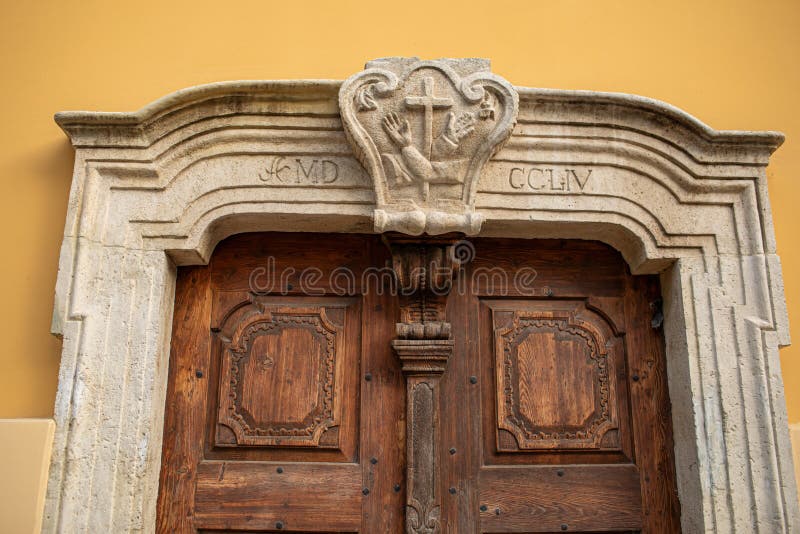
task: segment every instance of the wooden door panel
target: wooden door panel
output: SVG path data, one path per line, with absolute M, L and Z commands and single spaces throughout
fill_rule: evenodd
M 476 256 L 470 268 L 470 292 L 454 298 L 451 308 L 452 321 L 469 333 L 460 347 L 467 356 L 467 366 L 450 366 L 447 381 L 452 395 L 461 393 L 473 409 L 456 402 L 443 417 L 468 430 L 464 436 L 479 453 L 464 450 L 465 468 L 457 467 L 459 460 L 444 461 L 449 485 L 457 490 L 453 498 L 445 502 L 444 516 L 459 527 L 452 532 L 630 532 L 679 533 L 679 513 L 675 491 L 668 399 L 665 392 L 663 341 L 650 324 L 650 302 L 658 298 L 658 281 L 652 277 L 632 277 L 619 254 L 600 244 L 559 241 L 537 242 L 529 248 L 519 241 L 475 239 Z M 522 288 L 513 277 L 522 269 L 527 269 L 535 283 Z M 643 369 L 648 370 L 647 393 L 643 392 Z M 446 428 L 444 440 L 453 439 Z
M 635 461 L 641 472 L 644 532 L 669 533 L 680 532 L 680 504 L 678 499 L 673 451 L 672 419 L 667 380 L 667 361 L 665 353 L 664 339 L 652 328 L 650 319 L 654 312 L 652 304 L 660 299 L 660 289 L 657 277 L 629 277 L 625 291 L 626 343 L 628 355 L 628 377 L 631 401 L 631 417 L 636 448 Z
M 640 502 L 639 471 L 634 465 L 615 465 L 611 466 L 583 466 L 573 469 L 550 466 L 500 467 L 485 467 L 481 469 L 479 478 L 480 494 L 480 531 L 489 533 L 512 532 L 561 532 L 565 530 L 572 532 L 586 531 L 590 532 L 628 530 L 638 530 L 642 527 Z
M 624 368 L 623 346 L 620 340 L 602 317 L 588 310 L 584 302 L 573 300 L 487 302 L 492 311 L 497 418 L 496 439 L 498 452 L 549 450 L 621 450 L 619 411 L 626 415 L 624 396 L 618 395 L 617 369 Z
M 265 448 L 257 459 L 285 459 L 273 453 L 281 449 L 292 448 L 308 451 L 296 459 L 327 461 L 353 461 L 358 440 L 358 409 L 357 372 L 360 355 L 360 304 L 357 299 L 342 297 L 313 298 L 298 296 L 262 296 L 246 294 L 246 302 L 238 302 L 225 291 L 213 298 L 225 302 L 231 309 L 219 325 L 214 360 L 219 362 L 216 423 L 211 447 L 221 448 L 213 458 L 224 458 L 225 448 Z M 339 451 L 340 455 L 315 456 L 307 452 L 323 452 L 319 449 Z
M 220 243 L 208 267 L 180 268 L 176 293 L 157 528 L 160 533 L 351 532 L 405 533 L 406 439 L 405 379 L 391 345 L 399 315 L 398 297 L 376 283 L 390 255 L 378 236 L 270 234 L 239 235 Z M 589 242 L 474 239 L 476 255 L 448 299 L 447 312 L 456 347 L 439 385 L 439 423 L 432 439 L 440 471 L 435 490 L 441 497 L 442 534 L 516 532 L 679 532 L 679 515 L 675 486 L 664 342 L 650 324 L 650 304 L 660 294 L 656 277 L 631 277 L 620 255 L 605 245 Z M 311 292 L 301 272 L 316 269 Z
M 481 370 L 481 428 L 482 460 L 484 465 L 596 464 L 630 463 L 633 455 L 624 337 L 600 309 L 588 304 L 586 299 L 533 299 L 481 299 L 477 301 L 475 315 L 481 337 L 475 355 Z
M 278 530 L 308 532 L 359 532 L 362 520 L 362 507 L 361 468 L 355 464 L 344 464 L 329 466 L 312 463 L 295 463 L 276 465 L 248 462 L 227 462 L 213 461 L 200 464 L 197 475 L 195 523 L 200 529 L 229 529 L 234 525 L 243 530 L 275 530 L 280 523 Z
M 356 284 L 332 288 L 330 272 L 349 265 L 354 279 L 359 280 L 365 265 L 373 264 L 375 237 L 347 236 L 337 241 L 323 237 L 304 236 L 302 248 L 297 246 L 297 236 L 284 234 L 255 234 L 235 237 L 220 244 L 209 267 L 180 269 L 177 289 L 157 530 L 163 533 L 288 531 L 293 532 L 400 532 L 401 493 L 393 488 L 402 481 L 402 461 L 390 446 L 384 455 L 380 440 L 395 437 L 396 428 L 385 428 L 403 412 L 402 387 L 388 387 L 367 396 L 383 408 L 389 420 L 376 427 L 367 420 L 362 432 L 361 406 L 362 366 L 373 368 L 378 377 L 393 363 L 389 345 L 394 308 L 382 297 L 363 293 Z M 312 292 L 299 280 L 303 266 L 317 268 L 323 275 Z M 366 327 L 363 309 L 386 309 L 375 315 Z M 387 525 L 376 510 L 391 511 Z M 387 460 L 379 473 L 372 459 Z
M 232 339 L 222 341 L 223 349 L 216 440 L 217 446 L 254 446 L 339 447 L 338 429 L 342 421 L 342 400 L 346 398 L 340 385 L 343 366 L 353 367 L 352 362 L 343 363 L 346 344 L 345 327 L 330 319 L 332 309 L 321 306 L 301 307 L 267 307 L 254 313 L 238 324 Z M 353 397 L 353 390 L 346 394 Z
M 475 250 L 474 257 L 467 267 L 469 278 L 460 282 L 469 289 L 469 293 L 482 298 L 495 297 L 508 297 L 553 296 L 557 298 L 607 298 L 618 299 L 625 290 L 625 265 L 618 253 L 598 242 L 584 241 L 478 238 L 471 241 Z
M 196 469 L 203 456 L 204 436 L 206 421 L 208 388 L 206 378 L 209 372 L 211 347 L 210 324 L 211 305 L 210 292 L 210 270 L 206 267 L 190 267 L 180 270 L 177 280 L 169 366 L 169 375 L 163 436 L 162 465 L 159 482 L 156 529 L 157 533 L 194 533 L 195 529 L 192 513 L 195 499 L 196 479 Z

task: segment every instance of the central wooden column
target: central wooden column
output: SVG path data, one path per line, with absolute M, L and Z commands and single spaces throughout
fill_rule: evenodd
M 394 271 L 397 279 L 402 322 L 397 323 L 397 338 L 392 341 L 393 348 L 400 360 L 407 385 L 407 418 L 406 422 L 407 460 L 406 532 L 432 534 L 440 532 L 441 501 L 437 492 L 438 478 L 437 429 L 439 422 L 438 385 L 454 346 L 450 324 L 445 319 L 446 300 L 460 265 L 452 248 L 461 236 L 449 236 L 430 238 L 417 238 L 398 235 L 386 235 L 385 239 L 391 251 Z

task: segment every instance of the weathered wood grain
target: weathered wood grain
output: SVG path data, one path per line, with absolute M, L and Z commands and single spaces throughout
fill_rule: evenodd
M 160 476 L 156 531 L 160 533 L 181 534 L 194 532 L 194 507 L 197 466 L 202 459 L 203 435 L 205 430 L 207 382 L 204 378 L 208 375 L 211 341 L 209 323 L 211 306 L 209 269 L 201 267 L 180 269 L 177 283 L 169 377 L 163 439 L 162 466 Z
M 550 466 L 504 467 L 486 467 L 480 470 L 479 482 L 481 489 L 479 498 L 481 509 L 480 532 L 558 532 L 564 530 L 571 532 L 599 532 L 613 530 L 639 530 L 642 526 L 639 492 L 639 474 L 637 468 L 631 465 L 616 465 L 596 466 L 584 465 L 565 468 Z
M 278 530 L 351 532 L 360 530 L 363 497 L 360 481 L 360 466 L 353 464 L 332 465 L 309 463 L 274 464 L 266 463 L 212 461 L 200 463 L 197 470 L 197 484 L 194 519 L 196 527 L 211 529 L 275 529 L 278 522 L 283 526 Z
M 651 305 L 660 295 L 658 280 L 654 277 L 628 277 L 625 296 L 627 331 L 626 339 L 629 358 L 628 380 L 630 385 L 633 430 L 636 447 L 635 462 L 640 470 L 640 481 L 642 494 L 644 531 L 668 534 L 680 532 L 680 506 L 677 491 L 673 453 L 672 418 L 667 379 L 666 361 L 663 337 L 660 330 L 652 327 L 651 320 L 654 311 Z
M 416 500 L 419 514 L 426 515 L 422 501 L 439 506 L 433 531 L 445 534 L 491 532 L 607 532 L 679 532 L 680 512 L 676 493 L 665 355 L 660 331 L 650 327 L 651 303 L 659 294 L 657 278 L 631 276 L 618 252 L 596 242 L 473 239 L 476 256 L 458 275 L 448 298 L 416 302 L 413 293 L 402 298 L 392 294 L 379 273 L 362 285 L 363 273 L 392 264 L 390 251 L 378 236 L 272 234 L 239 235 L 220 243 L 209 267 L 180 268 L 177 286 L 157 532 L 351 532 L 400 534 L 407 531 L 408 505 Z M 301 421 L 324 392 L 322 344 L 327 339 L 314 322 L 323 312 L 337 333 L 334 396 L 338 404 L 336 424 L 312 440 L 244 439 L 220 429 L 222 395 L 239 392 L 254 424 L 264 427 Z M 230 352 L 248 324 L 273 321 L 280 314 L 299 317 L 296 325 L 282 320 L 267 329 L 272 337 L 254 337 L 241 369 L 242 389 L 230 389 Z M 522 439 L 499 415 L 514 412 L 550 439 Z M 269 291 L 252 291 L 252 271 L 261 267 L 272 269 L 279 278 Z M 301 269 L 313 266 L 323 272 L 314 295 L 303 294 L 299 278 Z M 577 438 L 599 411 L 607 410 L 608 422 L 592 436 Z M 513 286 L 514 274 L 524 268 L 536 272 L 531 289 Z M 332 286 L 328 275 L 345 266 L 358 282 Z M 400 261 L 402 270 L 442 257 L 434 254 Z M 496 274 L 513 283 L 498 287 Z

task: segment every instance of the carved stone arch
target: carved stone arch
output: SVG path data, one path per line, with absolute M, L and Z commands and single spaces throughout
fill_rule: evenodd
M 64 338 L 55 417 L 57 425 L 45 513 L 45 532 L 151 531 L 154 525 L 176 265 L 206 264 L 217 241 L 236 233 L 261 230 L 372 232 L 376 218 L 373 180 L 353 155 L 340 116 L 340 81 L 292 81 L 284 82 L 225 82 L 179 91 L 135 113 L 62 112 L 55 117 L 77 150 L 57 283 L 53 331 Z M 800 526 L 777 348 L 790 344 L 786 310 L 767 193 L 765 166 L 784 137 L 774 132 L 719 132 L 666 104 L 631 95 L 515 88 L 520 100 L 516 124 L 506 143 L 482 168 L 471 210 L 484 236 L 596 239 L 620 250 L 634 273 L 661 273 L 678 480 L 684 532 L 795 532 Z M 488 63 L 450 61 L 460 69 L 488 69 Z M 466 221 L 458 217 L 445 221 L 450 227 Z

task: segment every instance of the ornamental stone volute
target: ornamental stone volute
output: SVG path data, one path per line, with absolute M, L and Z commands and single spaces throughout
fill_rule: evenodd
M 518 115 L 519 99 L 516 91 L 505 79 L 491 73 L 488 60 L 471 58 L 422 61 L 417 58 L 385 58 L 367 62 L 365 70 L 344 81 L 339 93 L 339 102 L 344 129 L 356 156 L 372 178 L 376 201 L 374 220 L 376 232 L 397 231 L 412 235 L 457 232 L 473 235 L 480 231 L 483 219 L 474 209 L 478 182 L 484 165 L 510 136 Z

